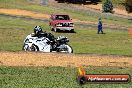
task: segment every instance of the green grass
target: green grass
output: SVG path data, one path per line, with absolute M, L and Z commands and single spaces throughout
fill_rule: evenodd
M 40 21 L 29 20 L 27 19 L 28 20 L 23 20 L 18 18 L 17 20 L 17 18 L 15 19 L 11 17 L 4 17 L 0 16 L 0 20 L 1 18 L 0 23 L 0 50 L 7 50 L 12 51 L 21 50 L 21 49 L 23 42 L 24 38 L 29 34 L 33 32 L 33 27 L 36 25 L 45 25 L 45 29 L 47 29 L 48 25 L 47 27 L 48 24 L 45 23 Z
M 107 33 L 103 35 L 101 34 L 99 35 L 95 33 L 97 32 L 96 28 L 84 28 L 77 26 L 75 28 L 76 33 L 59 33 L 51 32 L 49 26 L 47 25 L 49 24 L 42 21 L 40 21 L 22 18 L 14 18 L 2 16 L 0 18 L 1 19 L 0 22 L 0 50 L 3 51 L 20 51 L 22 48 L 24 38 L 29 34 L 33 32 L 33 27 L 36 25 L 43 25 L 41 26 L 45 29 L 43 30 L 49 32 L 54 33 L 55 37 L 62 35 L 67 36 L 70 40 L 70 45 L 73 47 L 74 53 L 88 53 L 105 54 L 114 54 L 127 55 L 131 55 L 132 49 L 129 47 L 132 47 L 132 43 L 128 41 L 131 40 L 132 35 L 128 35 L 126 30 L 115 30 L 105 29 L 103 30 Z
M 113 4 L 117 4 L 117 5 L 125 2 L 125 0 L 111 0 Z M 102 0 L 100 1 L 105 2 L 107 0 Z
M 74 45 L 73 46 L 74 50 L 77 50 L 74 52 L 81 53 L 86 53 L 84 52 L 92 53 L 107 54 L 129 54 L 131 55 L 130 51 L 131 53 L 131 51 L 130 47 L 132 46 L 130 42 L 128 42 L 128 39 L 132 38 L 130 37 L 132 36 L 128 36 L 126 31 L 114 31 L 107 29 L 105 29 L 106 34 L 104 35 L 100 35 L 96 34 L 96 30 L 90 30 L 87 29 L 83 30 L 78 30 L 78 34 L 75 34 L 77 35 L 70 40 L 72 41 L 76 41 L 76 42 L 70 42 Z M 82 42 L 77 42 L 78 41 L 80 41 Z M 81 37 L 76 37 L 79 36 Z
M 74 49 L 74 53 L 85 53 L 106 54 L 113 54 L 128 55 L 132 55 L 131 53 L 132 51 L 131 46 L 132 48 L 132 42 L 127 41 L 132 39 L 132 35 L 127 35 L 127 30 L 123 30 L 117 29 L 119 30 L 104 29 L 104 30 L 106 34 L 104 35 L 99 35 L 95 33 L 97 32 L 96 28 L 85 28 L 78 26 L 75 27 L 75 29 L 76 33 L 55 33 L 50 31 L 48 24 L 48 22 L 45 22 L 31 19 L 19 18 L 14 18 L 7 16 L 0 16 L 0 51 L 21 51 L 23 43 L 24 38 L 29 34 L 33 32 L 33 27 L 37 25 L 42 25 L 45 31 L 53 33 L 56 37 L 60 35 L 62 35 L 67 36 L 70 40 L 70 44 L 73 48 Z M 81 88 L 131 88 L 132 84 L 132 83 L 126 84 L 87 84 L 82 86 L 78 85 L 76 81 L 77 73 L 77 68 L 51 67 L 10 67 L 0 66 L 0 88 Z M 35 4 L 28 3 L 27 0 L 0 0 L 0 8 L 15 8 L 28 10 L 49 14 L 54 13 L 58 13 L 60 12 L 69 14 L 72 18 L 77 19 L 84 20 L 88 20 L 97 22 L 98 17 L 96 16 L 86 15 L 86 13 L 81 13 L 67 9 L 60 9 L 49 6 L 42 6 Z M 128 74 L 132 75 L 132 69 L 130 68 L 106 67 L 90 67 L 86 69 L 86 70 L 88 74 Z M 103 19 L 104 22 L 122 25 L 129 26 L 130 26 L 132 22 L 125 19 L 121 19 L 115 20 L 113 18 L 109 17 L 107 19 Z
M 124 84 L 86 84 L 82 86 L 81 86 L 77 83 L 76 78 L 78 73 L 77 68 L 73 68 L 55 67 L 5 67 L 1 66 L 0 69 L 0 82 L 1 88 L 81 88 L 79 87 L 84 88 L 131 88 L 132 84 L 132 83 Z M 128 68 L 106 67 L 90 67 L 86 69 L 88 75 L 89 74 L 128 74 L 132 75 L 132 69 Z
M 91 12 L 93 11 L 86 11 L 75 9 L 73 8 L 72 10 L 70 4 L 69 6 L 67 5 L 66 7 L 66 5 L 63 7 L 64 6 L 60 7 L 53 7 L 49 5 L 45 6 L 42 6 L 38 4 L 33 3 L 35 4 L 30 3 L 26 0 L 0 0 L 0 8 L 7 8 L 22 9 L 32 11 L 33 11 L 41 13 L 49 14 L 58 13 L 68 14 L 70 15 L 72 19 L 77 19 L 85 21 L 91 21 L 96 22 L 98 21 L 98 17 L 102 16 L 100 15 L 102 14 Z M 131 20 L 129 23 L 127 19 L 125 19 L 117 17 L 110 16 L 104 15 L 102 15 L 103 21 L 106 23 L 122 25 L 122 27 L 125 23 L 125 26 L 131 26 L 131 22 L 132 24 Z M 114 2 L 116 3 L 115 0 Z
M 73 48 L 74 49 L 74 53 L 88 53 L 107 54 L 116 54 L 127 55 L 131 55 L 132 49 L 129 47 L 132 47 L 132 43 L 127 40 L 131 40 L 131 35 L 127 35 L 127 30 L 121 31 L 123 30 L 117 29 L 119 30 L 105 29 L 103 30 L 107 33 L 104 35 L 97 35 L 96 32 L 97 32 L 96 28 L 84 28 L 79 26 L 75 26 L 75 30 L 78 33 L 69 33 L 71 34 L 65 33 L 56 33 L 52 32 L 56 37 L 62 35 L 63 35 L 67 36 L 70 40 L 70 44 Z M 0 16 L 0 43 L 0 50 L 3 51 L 19 51 L 21 50 L 24 38 L 29 34 L 33 32 L 33 27 L 36 25 L 42 25 L 42 26 L 47 32 L 51 32 L 48 25 L 48 22 L 44 22 L 35 20 L 20 18 L 15 18 Z M 44 13 L 48 14 L 57 13 L 62 12 L 60 13 L 65 13 L 69 14 L 72 18 L 77 19 L 88 21 L 93 21 L 97 22 L 98 18 L 98 16 L 91 15 L 86 13 L 83 11 L 80 12 L 80 10 L 78 11 L 70 9 L 69 6 L 65 7 L 65 10 L 63 7 L 62 9 L 49 6 L 43 6 L 36 4 L 32 4 L 28 2 L 26 1 L 28 0 L 0 0 L 0 8 L 15 8 L 29 10 Z M 111 23 L 117 25 L 121 25 L 130 26 L 132 22 L 132 21 L 129 21 L 126 19 L 119 18 L 117 19 L 110 16 L 104 19 L 103 20 L 104 23 Z

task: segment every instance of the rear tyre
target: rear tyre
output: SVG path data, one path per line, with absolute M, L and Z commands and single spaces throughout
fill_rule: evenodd
M 74 29 L 73 29 L 69 31 L 72 33 L 74 33 Z
M 65 45 L 65 48 L 58 49 L 57 52 L 61 52 L 68 53 L 73 53 L 73 50 L 71 46 L 67 45 Z
M 51 27 L 51 31 L 54 31 L 53 27 L 52 29 Z
M 54 28 L 54 32 L 58 32 L 58 29 Z

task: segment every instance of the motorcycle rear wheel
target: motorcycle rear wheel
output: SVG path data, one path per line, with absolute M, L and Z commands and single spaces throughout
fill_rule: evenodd
M 69 53 L 73 53 L 73 50 L 71 46 L 67 45 L 64 46 L 66 47 L 62 49 L 58 49 L 58 52 Z

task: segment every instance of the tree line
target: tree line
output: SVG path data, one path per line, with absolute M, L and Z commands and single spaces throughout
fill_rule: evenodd
M 126 9 L 128 12 L 132 12 L 132 0 L 125 0 L 125 3 Z
M 86 2 L 97 3 L 103 1 L 105 0 L 103 0 L 57 0 L 55 1 L 62 2 L 75 3 L 81 3 L 86 4 Z M 102 8 L 103 8 L 103 12 L 112 12 L 113 8 L 113 5 L 112 0 L 106 0 L 105 1 L 105 3 L 103 3 Z M 124 0 L 123 6 L 124 5 L 126 9 L 126 11 L 131 12 L 132 12 L 132 0 Z M 119 1 L 119 3 L 120 3 L 120 2 Z

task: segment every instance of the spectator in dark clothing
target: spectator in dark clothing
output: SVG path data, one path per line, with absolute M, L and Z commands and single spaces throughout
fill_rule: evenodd
M 102 21 L 100 17 L 99 19 L 98 26 L 98 30 L 97 34 L 99 34 L 101 31 L 102 35 L 103 33 L 104 35 L 102 25 Z

